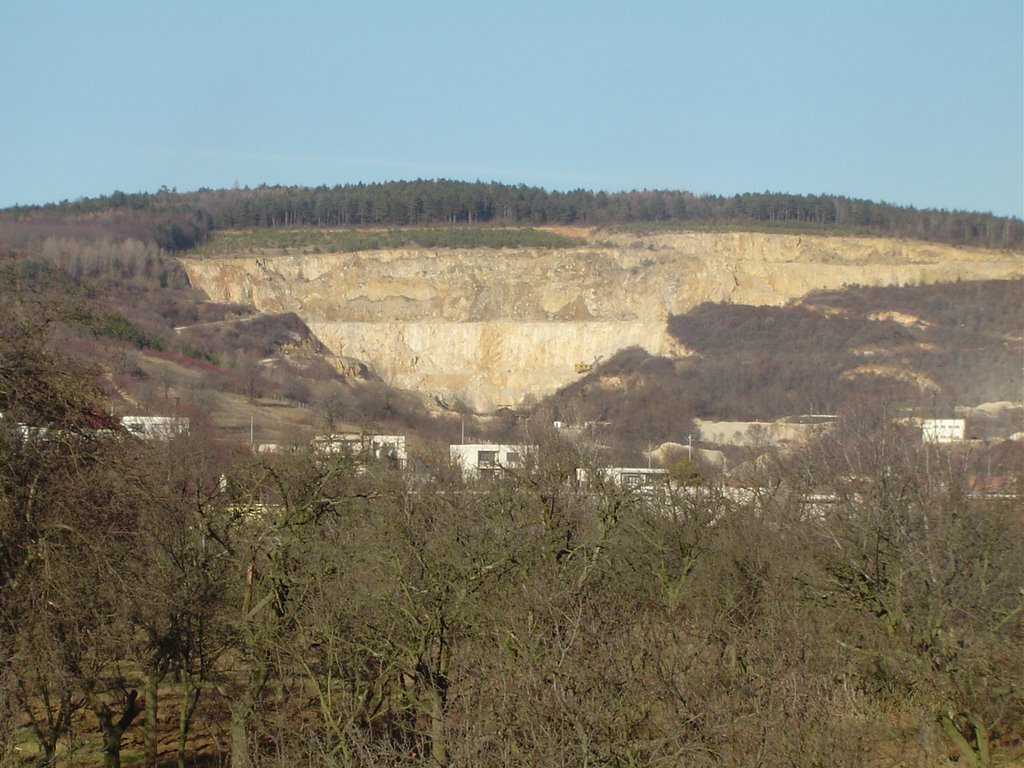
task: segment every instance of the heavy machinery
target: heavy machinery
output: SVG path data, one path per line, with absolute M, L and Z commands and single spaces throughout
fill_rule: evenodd
M 582 362 L 577 362 L 574 367 L 577 374 L 582 374 L 590 373 L 604 355 L 597 355 L 591 363 Z

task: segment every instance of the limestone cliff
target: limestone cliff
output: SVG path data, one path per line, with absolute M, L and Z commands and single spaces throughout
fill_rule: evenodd
M 390 385 L 461 399 L 480 409 L 521 402 L 525 395 L 544 396 L 577 376 L 576 367 L 634 344 L 654 354 L 684 354 L 665 333 L 667 315 L 681 313 L 704 301 L 779 306 L 812 290 L 854 284 L 891 285 L 1021 277 L 1022 254 L 896 240 L 737 233 L 695 233 L 643 236 L 596 233 L 587 246 L 565 249 L 398 250 L 292 256 L 253 256 L 185 261 L 191 283 L 217 301 L 248 303 L 265 312 L 296 312 L 333 352 L 369 362 Z

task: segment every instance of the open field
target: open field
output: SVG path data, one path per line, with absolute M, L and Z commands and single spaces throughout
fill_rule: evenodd
M 513 227 L 438 227 L 432 228 L 263 229 L 225 230 L 213 233 L 208 242 L 190 251 L 190 256 L 199 257 L 253 253 L 257 252 L 266 255 L 313 253 L 337 253 L 370 250 L 412 248 L 472 248 L 476 247 L 499 248 L 564 248 L 578 246 L 585 242 L 578 229 Z

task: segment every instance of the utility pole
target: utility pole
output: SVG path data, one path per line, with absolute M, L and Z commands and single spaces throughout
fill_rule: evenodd
M 688 436 L 688 460 L 692 462 L 692 432 Z

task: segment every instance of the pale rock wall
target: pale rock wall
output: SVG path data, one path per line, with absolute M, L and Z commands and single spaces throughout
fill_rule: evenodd
M 611 321 L 493 322 L 473 321 L 465 322 L 384 323 L 310 322 L 310 328 L 327 346 L 350 357 L 370 361 L 384 380 L 397 386 L 434 393 L 448 401 L 459 399 L 484 409 L 519 405 L 526 394 L 543 395 L 576 377 L 575 364 L 611 354 L 624 347 L 639 346 L 653 354 L 669 354 L 676 349 L 665 331 L 665 322 Z
M 654 354 L 685 354 L 666 333 L 666 319 L 706 301 L 779 306 L 812 290 L 854 284 L 895 285 L 1021 276 L 1021 254 L 886 239 L 817 237 L 742 233 L 700 233 L 642 236 L 596 233 L 588 246 L 566 249 L 387 250 L 342 254 L 216 258 L 184 262 L 191 281 L 216 301 L 248 303 L 265 312 L 295 311 L 333 352 L 366 361 L 392 385 L 460 399 L 480 409 L 521 402 L 526 395 L 544 396 L 578 376 L 574 367 L 635 344 Z

